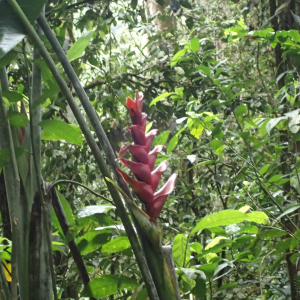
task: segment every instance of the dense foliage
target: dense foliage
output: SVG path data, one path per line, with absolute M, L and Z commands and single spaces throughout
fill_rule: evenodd
M 99 118 L 116 155 L 131 135 L 126 128 L 130 122 L 130 115 L 126 106 L 126 96 L 134 98 L 137 89 L 144 93 L 144 110 L 147 114 L 147 132 L 154 128 L 159 131 L 151 146 L 166 145 L 157 156 L 157 165 L 167 159 L 168 165 L 162 177 L 159 189 L 174 172 L 178 174 L 176 185 L 157 220 L 164 245 L 171 245 L 182 299 L 300 299 L 300 278 L 298 274 L 300 251 L 299 195 L 300 191 L 299 164 L 300 119 L 299 96 L 300 7 L 297 1 L 228 0 L 224 1 L 163 0 L 153 1 L 47 1 L 45 16 L 72 64 Z M 147 292 L 130 243 L 104 180 L 66 100 L 44 61 L 33 57 L 33 44 L 29 36 L 0 59 L 0 67 L 6 67 L 11 89 L 2 93 L 7 106 L 23 101 L 25 110 L 29 113 L 28 97 L 33 63 L 42 68 L 43 90 L 36 106 L 42 103 L 42 176 L 45 181 L 54 183 L 71 229 L 66 237 L 53 210 L 52 216 L 53 248 L 58 297 L 62 299 L 78 299 L 92 296 L 105 299 L 147 299 Z M 76 241 L 91 279 L 88 287 L 84 287 L 67 244 L 73 237 Z M 1 210 L 0 256 L 8 272 L 10 257 L 10 237 L 5 230 L 5 211 Z M 29 119 L 17 111 L 7 114 L 11 126 L 21 128 L 27 125 Z M 49 42 L 41 35 L 44 44 L 62 73 L 62 68 Z M 0 171 L 9 159 L 3 148 L 0 152 Z M 20 147 L 18 156 L 27 155 Z

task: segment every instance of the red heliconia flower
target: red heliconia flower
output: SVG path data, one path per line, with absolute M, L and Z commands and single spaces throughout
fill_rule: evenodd
M 147 115 L 142 112 L 143 100 L 143 93 L 136 91 L 135 101 L 128 97 L 126 103 L 129 110 L 132 123 L 132 127 L 128 127 L 135 145 L 125 145 L 121 147 L 119 154 L 120 159 L 124 165 L 128 167 L 135 176 L 137 180 L 133 179 L 126 173 L 121 170 L 117 170 L 122 176 L 125 181 L 130 185 L 139 199 L 145 206 L 146 213 L 150 216 L 151 220 L 155 223 L 167 199 L 167 197 L 174 189 L 177 174 L 173 174 L 159 191 L 155 192 L 158 186 L 162 173 L 167 169 L 167 163 L 163 162 L 154 170 L 155 161 L 159 152 L 163 149 L 162 145 L 157 146 L 151 151 L 150 151 L 153 138 L 157 134 L 158 130 L 154 129 L 145 134 L 146 122 Z M 127 150 L 131 153 L 134 160 L 133 162 L 122 157 Z

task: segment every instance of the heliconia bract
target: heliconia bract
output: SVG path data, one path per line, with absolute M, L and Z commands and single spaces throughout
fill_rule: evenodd
M 155 161 L 158 154 L 164 147 L 161 145 L 157 146 L 150 152 L 152 141 L 158 130 L 154 129 L 145 134 L 147 115 L 142 112 L 143 100 L 143 93 L 136 91 L 135 101 L 128 97 L 126 103 L 130 114 L 132 125 L 129 129 L 134 143 L 134 145 L 122 146 L 119 153 L 119 158 L 125 166 L 127 166 L 135 176 L 137 180 L 134 179 L 120 169 L 117 170 L 122 176 L 125 181 L 130 185 L 139 199 L 145 206 L 145 210 L 153 222 L 155 223 L 167 199 L 167 197 L 174 189 L 177 174 L 173 174 L 168 180 L 162 188 L 155 192 L 158 186 L 161 175 L 167 169 L 167 162 L 162 162 L 154 171 Z M 131 154 L 134 161 L 132 161 L 122 158 L 123 154 L 128 150 Z

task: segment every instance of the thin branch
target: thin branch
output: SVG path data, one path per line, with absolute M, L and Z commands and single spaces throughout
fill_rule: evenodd
M 83 281 L 84 285 L 86 285 L 89 283 L 90 279 L 89 275 L 85 266 L 81 255 L 77 244 L 74 238 L 72 240 L 68 242 L 70 250 L 74 259 L 76 265 Z M 60 201 L 57 194 L 55 190 L 52 190 L 52 204 L 61 227 L 66 238 L 68 233 L 69 232 L 70 226 Z M 54 186 L 52 185 L 48 190 L 50 193 L 50 189 Z
M 71 180 L 61 179 L 63 180 L 58 180 L 52 183 L 47 192 L 47 193 L 50 192 L 53 187 L 59 184 L 68 183 L 74 184 L 86 189 L 87 190 L 94 195 L 100 198 L 101 198 L 106 201 L 113 205 L 115 204 L 112 201 L 98 193 L 89 188 L 85 185 L 75 181 Z
M 269 104 L 272 108 L 273 109 L 275 108 L 272 98 L 266 86 L 260 70 L 259 63 L 259 57 L 260 43 L 258 43 L 257 51 L 257 55 L 256 64 L 258 73 L 262 84 L 265 91 L 267 95 L 267 99 Z

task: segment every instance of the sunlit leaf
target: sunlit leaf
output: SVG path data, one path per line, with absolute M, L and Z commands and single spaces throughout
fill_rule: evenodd
M 94 31 L 90 31 L 86 33 L 79 38 L 70 49 L 67 54 L 67 58 L 71 61 L 76 59 L 80 57 L 81 56 L 88 45 L 92 37 L 93 37 Z
M 11 126 L 16 127 L 23 127 L 27 125 L 29 121 L 27 117 L 22 113 L 14 111 L 9 111 L 8 114 L 8 119 L 10 123 Z
M 81 294 L 81 297 L 85 297 L 104 298 L 114 294 L 118 292 L 118 281 L 119 275 L 115 274 L 117 275 L 101 275 L 93 279 L 86 285 Z M 123 289 L 131 290 L 135 289 L 138 285 L 137 281 L 134 279 L 123 276 L 122 275 L 122 279 L 121 284 L 119 288 L 120 291 L 125 290 Z
M 200 46 L 200 44 L 199 39 L 195 37 L 195 38 L 192 39 L 191 44 L 191 48 L 193 52 L 197 52 Z
M 46 120 L 38 123 L 38 125 L 42 127 L 45 131 L 45 132 L 50 133 L 49 140 L 64 140 L 69 142 L 80 146 L 83 143 L 80 129 L 76 126 L 69 124 L 63 122 L 58 120 Z M 48 137 L 44 136 L 43 138 L 45 139 Z
M 127 236 L 119 236 L 114 239 L 111 240 L 102 247 L 102 253 L 107 253 L 105 252 L 113 253 L 122 251 L 131 247 L 129 240 Z
M 25 27 L 20 20 L 7 1 L 2 0 L 0 3 L 0 58 L 1 58 L 20 42 L 24 37 L 26 33 Z M 26 16 L 30 22 L 34 22 L 38 16 L 45 2 L 44 0 L 19 0 L 18 3 Z

